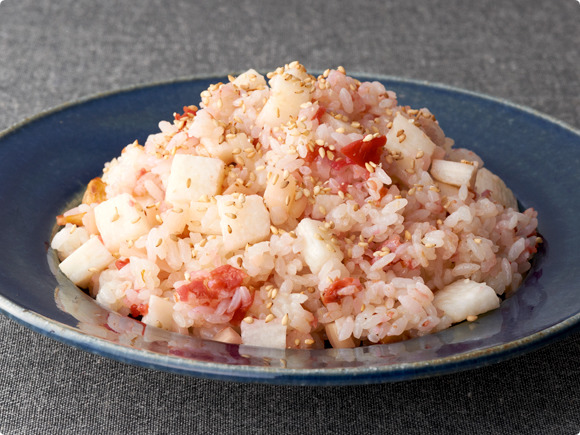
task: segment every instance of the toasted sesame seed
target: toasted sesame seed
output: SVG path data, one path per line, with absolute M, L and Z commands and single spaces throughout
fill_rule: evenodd
M 474 238 L 473 240 L 476 244 L 480 244 L 482 241 L 482 239 L 480 238 Z
M 252 324 L 254 321 L 253 317 L 248 316 L 243 319 L 244 322 L 248 324 Z
M 478 316 L 474 315 L 470 315 L 466 317 L 466 319 L 468 322 L 472 322 L 478 319 Z
M 417 160 L 418 159 L 423 157 L 424 156 L 424 152 L 423 150 L 419 150 L 416 155 Z
M 281 322 L 284 326 L 288 325 L 289 321 L 289 317 L 287 312 L 283 317 Z
M 89 269 L 88 267 L 88 271 L 92 273 L 94 273 L 98 271 L 98 269 L 94 267 L 90 267 Z
M 233 231 L 230 225 L 227 225 L 227 231 L 230 235 Z
M 324 158 L 326 154 L 324 148 L 320 147 L 318 151 L 321 158 Z
M 405 240 L 411 240 L 412 237 L 410 232 L 407 230 L 405 230 L 404 234 Z
M 158 214 L 156 214 L 155 217 L 156 221 L 160 224 L 163 224 L 163 221 L 160 215 Z
M 273 225 L 270 226 L 271 232 L 275 235 L 277 235 L 279 232 L 278 228 Z
M 117 207 L 115 207 L 115 212 L 111 219 L 111 222 L 115 222 L 116 221 L 120 218 Z
M 401 143 L 406 140 L 406 136 L 407 135 L 403 134 L 399 137 L 398 138 L 398 142 Z
M 265 319 L 265 323 L 268 323 L 272 321 L 273 319 L 274 321 L 275 316 L 272 314 L 268 314 Z
M 299 339 L 295 339 L 294 344 L 297 346 L 301 345 L 300 344 L 300 340 Z
M 186 187 L 188 188 L 192 187 L 191 186 L 192 181 L 191 178 L 187 178 L 186 183 Z
M 316 342 L 312 339 L 305 339 L 304 342 L 306 345 L 311 345 L 315 343 Z

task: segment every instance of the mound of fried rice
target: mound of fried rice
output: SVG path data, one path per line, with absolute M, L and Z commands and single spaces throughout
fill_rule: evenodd
M 455 147 L 429 110 L 400 106 L 394 93 L 378 82 L 363 82 L 347 76 L 342 66 L 314 78 L 296 61 L 263 76 L 253 69 L 202 91 L 200 107 L 188 106 L 171 121 L 159 122 L 160 132 L 150 135 L 143 146 L 135 142 L 125 147 L 119 157 L 105 164 L 103 174 L 90 182 L 81 204 L 56 218 L 63 227 L 51 241 L 61 260 L 60 268 L 76 285 L 86 288 L 100 305 L 159 328 L 230 343 L 283 348 L 351 347 L 402 340 L 438 331 L 498 307 L 501 299 L 520 285 L 538 245 L 536 212 L 531 208 L 520 213 L 514 195 L 474 152 Z

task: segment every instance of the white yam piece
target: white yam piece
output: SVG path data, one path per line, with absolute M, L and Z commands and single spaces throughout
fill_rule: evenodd
M 436 182 L 436 186 L 439 188 L 439 192 L 442 197 L 458 196 L 459 192 L 459 187 L 451 185 L 446 183 L 440 182 Z
M 485 283 L 480 283 L 467 279 L 462 279 L 452 283 L 435 293 L 433 303 L 435 307 L 443 311 L 445 315 L 449 317 L 453 323 L 461 322 L 471 316 L 476 316 L 499 307 L 500 301 L 494 290 Z
M 86 287 L 94 273 L 104 270 L 115 258 L 107 249 L 97 236 L 93 236 L 77 249 L 64 260 L 60 263 L 59 267 L 64 274 L 75 284 L 80 287 Z
M 220 143 L 216 143 L 212 145 L 208 144 L 204 144 L 204 146 L 210 156 L 222 160 L 224 163 L 229 164 L 235 161 L 236 155 L 243 159 L 244 166 L 248 166 L 249 171 L 253 169 L 253 160 L 244 158 L 248 153 L 255 152 L 254 145 L 251 143 L 246 134 L 242 133 L 236 133 L 233 137 L 229 137 L 224 141 Z
M 167 299 L 155 295 L 151 295 L 148 304 L 148 313 L 142 318 L 142 322 L 148 325 L 153 326 L 170 331 L 176 332 L 178 328 L 172 317 L 174 303 Z
M 292 117 L 297 117 L 302 104 L 310 101 L 311 97 L 310 86 L 306 85 L 301 79 L 291 74 L 276 74 L 269 80 L 270 88 L 270 96 L 257 118 L 256 124 L 261 127 L 265 125 L 272 127 L 278 126 L 287 122 Z
M 280 225 L 286 222 L 290 216 L 290 211 L 294 205 L 295 196 L 297 183 L 295 178 L 287 173 L 286 177 L 281 171 L 275 171 L 268 180 L 264 195 L 264 202 L 270 212 L 271 221 L 275 225 Z
M 260 242 L 268 238 L 270 234 L 270 215 L 260 195 L 249 195 L 245 196 L 232 194 L 230 195 L 221 195 L 216 197 L 222 235 L 224 247 L 226 251 L 232 251 L 243 247 L 247 244 Z
M 213 338 L 214 341 L 217 341 L 230 344 L 242 344 L 242 339 L 240 335 L 234 330 L 228 326 L 223 329 L 216 334 Z
M 511 208 L 518 211 L 517 200 L 514 194 L 506 185 L 501 178 L 485 168 L 482 168 L 478 170 L 475 181 L 475 190 L 479 195 L 488 189 L 491 193 L 491 199 L 496 202 L 500 203 L 506 207 Z
M 252 323 L 241 322 L 241 337 L 244 345 L 283 349 L 286 348 L 286 336 L 287 326 L 283 325 L 278 321 L 274 320 L 267 323 L 263 320 L 254 319 Z
M 266 87 L 266 81 L 263 76 L 253 69 L 249 69 L 234 79 L 233 84 L 238 87 L 244 90 L 254 90 L 258 88 Z
M 121 241 L 134 240 L 150 231 L 150 226 L 145 213 L 142 208 L 131 195 L 125 193 L 116 196 L 99 204 L 94 210 L 95 216 L 95 222 L 101 236 L 106 247 L 112 252 L 118 251 Z
M 397 112 L 392 127 L 386 135 L 387 139 L 385 147 L 393 153 L 401 154 L 404 157 L 414 159 L 420 152 L 424 155 L 430 158 L 434 151 L 436 146 L 426 134 L 420 128 L 409 122 L 409 119 Z
M 182 154 L 177 154 L 174 158 L 171 167 L 166 193 L 166 200 L 175 205 L 188 205 L 192 201 L 196 201 L 205 195 L 209 196 L 213 196 L 220 193 L 225 172 L 225 164 L 221 159 L 210 157 L 206 157 Z
M 302 252 L 304 260 L 314 274 L 318 274 L 324 265 L 328 262 L 333 262 L 336 266 L 341 265 L 344 255 L 337 245 L 332 241 L 331 236 L 328 231 L 321 231 L 320 228 L 323 224 L 322 222 L 308 218 L 304 218 L 297 226 L 295 231 L 298 236 L 304 240 L 304 248 Z
M 340 340 L 338 336 L 337 325 L 333 322 L 325 325 L 325 330 L 328 339 L 333 348 L 352 348 L 357 347 L 357 344 L 352 336 L 344 340 Z
M 51 243 L 51 248 L 57 251 L 58 256 L 61 261 L 67 257 L 89 239 L 89 233 L 85 228 L 76 226 L 68 223 L 66 226 L 56 233 Z
M 477 166 L 475 164 L 456 162 L 445 160 L 433 160 L 431 166 L 430 172 L 433 178 L 439 181 L 450 185 L 459 187 L 465 185 L 472 188 L 477 170 Z
M 189 221 L 187 225 L 189 231 L 202 234 L 215 235 L 221 235 L 222 233 L 220 223 L 220 219 L 218 211 L 217 203 L 209 202 L 192 201 L 189 208 Z

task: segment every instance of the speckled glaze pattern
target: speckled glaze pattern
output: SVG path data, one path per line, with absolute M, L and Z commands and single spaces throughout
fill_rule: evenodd
M 500 100 L 436 84 L 353 74 L 365 80 L 378 80 L 397 93 L 400 103 L 418 108 L 427 106 L 436 116 L 447 135 L 453 138 L 458 146 L 473 149 L 484 159 L 486 166 L 501 176 L 516 194 L 523 208 L 534 207 L 539 212 L 539 231 L 545 241 L 535 259 L 533 268 L 516 294 L 502 303 L 500 308 L 471 323 L 461 324 L 439 333 L 399 343 L 353 349 L 303 350 L 281 350 L 222 344 L 169 333 L 104 310 L 60 274 L 54 254 L 48 247 L 54 228 L 54 217 L 75 199 L 89 180 L 100 173 L 105 162 L 118 155 L 124 146 L 137 138 L 141 144 L 162 119 L 169 119 L 185 105 L 197 103 L 201 91 L 226 77 L 195 78 L 146 86 L 100 95 L 43 113 L 0 134 L 0 192 L 5 212 L 0 214 L 0 245 L 10 248 L 0 251 L 0 310 L 8 316 L 42 334 L 98 354 L 140 366 L 196 376 L 247 382 L 317 385 L 377 383 L 424 377 L 482 366 L 534 349 L 578 328 L 580 321 L 580 288 L 575 275 L 580 263 L 579 234 L 574 228 L 580 214 L 577 187 L 580 176 L 577 170 L 580 159 L 580 132 L 544 115 Z

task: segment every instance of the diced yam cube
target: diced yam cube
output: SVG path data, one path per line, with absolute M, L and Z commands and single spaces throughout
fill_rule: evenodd
M 211 202 L 192 201 L 189 210 L 189 215 L 188 230 L 195 233 L 214 235 L 221 235 L 222 233 L 220 223 L 220 219 L 218 211 L 217 203 Z
M 271 221 L 275 225 L 280 225 L 286 222 L 290 215 L 289 211 L 294 206 L 294 202 L 297 184 L 295 178 L 291 175 L 284 177 L 282 172 L 274 172 L 267 182 L 267 184 L 264 195 L 264 201 L 270 212 Z
M 230 327 L 228 326 L 217 333 L 213 338 L 213 340 L 225 343 L 234 344 L 242 344 L 242 339 L 240 335 Z
M 331 322 L 325 326 L 325 330 L 328 339 L 333 348 L 352 348 L 357 347 L 357 343 L 355 341 L 354 337 L 351 336 L 344 340 L 340 340 L 338 336 L 338 331 L 335 322 Z
M 169 234 L 181 234 L 185 228 L 189 220 L 189 210 L 186 208 L 175 207 L 167 210 L 161 214 L 161 217 L 163 222 L 162 227 L 167 230 Z
M 223 161 L 217 158 L 180 154 L 174 156 L 171 168 L 166 193 L 166 200 L 173 204 L 184 204 L 188 205 L 191 201 L 196 201 L 205 195 L 209 196 L 213 196 L 220 193 L 225 172 L 225 165 Z
M 236 154 L 246 162 L 245 155 L 255 149 L 252 143 L 248 139 L 247 135 L 243 133 L 238 133 L 232 137 L 226 138 L 226 140 L 220 143 L 204 144 L 205 148 L 210 156 L 213 157 L 218 158 L 227 164 L 231 163 L 235 161 Z M 236 153 L 234 152 L 240 150 Z
M 253 69 L 249 69 L 249 70 L 239 75 L 233 82 L 234 85 L 242 89 L 247 90 L 253 90 L 262 87 L 266 86 L 266 82 L 263 76 L 257 72 Z
M 176 332 L 178 328 L 173 318 L 173 309 L 174 303 L 171 301 L 152 294 L 149 299 L 147 314 L 143 316 L 142 321 L 145 324 L 163 329 Z
M 440 192 L 439 192 L 442 197 L 445 196 L 449 197 L 450 196 L 457 196 L 459 192 L 459 187 L 451 185 L 446 183 L 440 182 L 436 182 L 437 187 L 439 188 Z
M 270 234 L 270 214 L 265 206 L 262 198 L 258 195 L 249 195 L 245 196 L 241 195 L 232 194 L 230 195 L 223 195 L 216 197 L 224 247 L 226 251 L 232 251 L 243 247 L 247 244 L 257 243 L 267 239 Z
M 480 194 L 487 190 L 491 192 L 490 195 L 492 200 L 497 202 L 507 207 L 518 211 L 517 200 L 513 193 L 505 184 L 502 179 L 484 167 L 478 170 L 475 181 L 475 191 Z
M 461 322 L 471 316 L 476 316 L 499 307 L 500 301 L 494 290 L 485 283 L 480 283 L 467 279 L 463 279 L 452 283 L 435 293 L 433 303 L 435 307 L 443 311 L 445 315 L 449 317 L 453 323 Z
M 107 249 L 97 236 L 93 236 L 60 263 L 59 267 L 64 274 L 75 284 L 80 287 L 86 287 L 94 273 L 104 270 L 115 258 Z
M 268 100 L 257 117 L 256 124 L 259 126 L 269 125 L 273 127 L 283 124 L 289 121 L 290 117 L 297 117 L 301 105 L 311 100 L 310 86 L 306 84 L 299 78 L 290 74 L 275 74 L 270 81 L 270 96 Z
M 478 167 L 474 164 L 457 162 L 445 160 L 433 160 L 432 163 L 430 172 L 433 178 L 444 183 L 455 186 L 467 185 L 468 187 L 472 187 Z
M 51 248 L 56 250 L 59 258 L 61 261 L 67 257 L 89 239 L 89 234 L 85 228 L 81 227 L 78 227 L 68 224 L 57 233 L 56 233 L 51 243 Z
M 139 237 L 145 234 L 151 229 L 145 213 L 140 205 L 134 199 L 131 195 L 125 193 L 116 196 L 99 204 L 94 210 L 95 216 L 95 222 L 101 236 L 106 247 L 112 252 L 117 252 L 122 241 L 131 240 L 135 240 Z
M 387 139 L 385 146 L 388 150 L 394 153 L 400 154 L 404 157 L 415 159 L 420 152 L 424 155 L 430 158 L 434 151 L 436 146 L 426 134 L 420 128 L 416 126 L 405 117 L 398 112 L 393 121 L 393 126 L 386 135 Z
M 263 320 L 254 319 L 252 323 L 241 322 L 241 337 L 244 345 L 283 349 L 286 348 L 286 335 L 287 327 L 276 321 L 272 321 L 267 323 Z
M 304 248 L 302 252 L 304 260 L 314 274 L 318 274 L 323 267 L 328 262 L 333 262 L 338 268 L 344 257 L 342 252 L 332 239 L 329 231 L 321 231 L 322 222 L 304 217 L 300 222 L 295 229 L 297 235 L 304 240 Z

